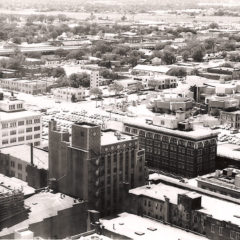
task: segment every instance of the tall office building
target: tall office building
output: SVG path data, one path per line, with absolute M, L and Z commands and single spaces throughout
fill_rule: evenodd
M 133 188 L 137 186 L 141 186 L 145 181 L 144 176 L 145 154 L 144 150 L 139 149 L 138 137 L 130 134 L 124 134 L 110 129 L 102 131 L 100 126 L 87 123 L 79 123 L 73 124 L 71 141 L 69 141 L 69 133 L 60 131 L 56 126 L 56 121 L 52 120 L 49 125 L 49 176 L 52 186 L 56 188 L 61 192 L 88 201 L 89 208 L 99 210 L 104 216 L 116 212 L 121 211 L 123 204 L 125 194 L 127 194 L 129 188 Z

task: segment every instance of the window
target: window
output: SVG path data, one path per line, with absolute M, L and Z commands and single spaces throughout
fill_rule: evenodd
M 24 136 L 20 136 L 22 137 L 18 137 L 18 140 L 19 142 L 24 141 L 25 137 L 24 139 Z
M 34 119 L 34 123 L 40 123 L 40 119 Z
M 215 225 L 213 224 L 211 224 L 211 233 L 215 233 L 215 230 L 214 229 Z
M 32 128 L 30 128 L 32 127 L 28 128 L 27 127 L 26 132 L 32 132 Z
M 40 134 L 35 134 L 34 137 L 34 139 L 40 138 Z
M 4 131 L 3 133 L 2 131 L 2 137 L 8 136 L 8 131 Z
M 40 146 L 40 142 L 38 142 L 40 141 L 36 142 L 35 141 L 34 146 Z
M 4 145 L 8 144 L 8 139 L 2 141 L 2 145 Z
M 20 173 L 18 173 L 18 178 L 21 179 L 22 179 L 22 174 Z
M 11 138 L 10 141 L 10 143 L 15 143 L 16 142 L 16 138 Z
M 10 125 L 10 127 L 16 127 L 16 122 L 11 122 Z
M 31 140 L 32 139 L 32 135 L 28 135 L 27 137 L 26 135 L 26 140 Z
M 23 129 L 19 129 L 18 132 L 20 134 L 24 133 L 26 131 Z
M 40 126 L 36 126 L 38 127 L 34 127 L 34 131 L 39 131 L 40 130 Z
M 11 132 L 10 130 L 10 135 L 16 135 L 16 130 L 12 130 Z
M 10 164 L 11 167 L 15 167 L 15 162 L 13 161 L 11 161 Z
M 32 119 L 28 120 L 26 120 L 26 124 L 28 125 L 32 124 Z
M 2 123 L 2 129 L 8 128 L 8 123 Z
M 15 172 L 11 170 L 10 173 L 11 176 L 14 177 L 15 177 Z
M 18 164 L 18 170 L 22 170 L 22 164 Z
M 236 232 L 231 230 L 230 233 L 230 238 L 231 240 L 235 240 Z
M 223 233 L 223 227 L 219 227 L 219 236 L 222 236 L 223 235 L 222 231 Z
M 19 121 L 18 124 L 18 126 L 23 126 L 24 125 L 24 121 Z

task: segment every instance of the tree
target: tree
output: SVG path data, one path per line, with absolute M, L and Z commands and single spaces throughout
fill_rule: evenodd
M 207 39 L 204 41 L 204 46 L 206 50 L 210 50 L 213 54 L 215 50 L 215 48 L 216 43 L 215 39 L 211 38 Z
M 190 56 L 190 55 L 189 51 L 185 50 L 186 51 L 182 52 L 182 57 L 184 61 L 187 61 Z
M 169 65 L 174 63 L 176 62 L 176 58 L 174 53 L 170 52 L 171 51 L 164 50 L 162 56 L 162 58 L 161 58 L 164 63 L 165 61 L 165 64 Z
M 110 85 L 109 88 L 110 91 L 114 91 L 115 95 L 117 95 L 121 92 L 123 91 L 123 86 L 116 81 Z
M 55 78 L 60 78 L 58 77 L 66 76 L 66 72 L 65 71 L 62 67 L 56 67 L 58 68 L 54 68 L 52 72 L 52 76 Z
M 210 24 L 209 24 L 208 28 L 213 29 L 218 29 L 219 27 L 220 26 L 216 23 L 214 22 Z
M 66 57 L 69 52 L 63 49 L 64 48 L 58 48 L 60 49 L 56 49 L 55 54 L 62 58 L 62 57 Z
M 82 50 L 73 50 L 67 54 L 66 57 L 68 59 L 72 59 L 81 60 L 85 54 L 86 53 Z
M 70 86 L 75 88 L 79 88 L 80 86 L 85 87 L 89 87 L 90 85 L 90 78 L 89 74 L 85 73 L 78 73 L 80 74 L 73 73 L 75 74 L 71 74 L 69 78 Z
M 192 52 L 192 57 L 194 60 L 195 61 L 200 62 L 202 61 L 205 54 L 202 48 L 200 47 L 195 47 Z
M 186 77 L 187 73 L 186 69 L 182 67 L 173 67 L 175 68 L 171 68 L 167 73 L 167 75 L 179 77 L 183 78 L 181 77 Z
M 90 91 L 90 95 L 94 95 L 96 99 L 96 108 L 97 106 L 97 100 L 102 98 L 103 93 L 101 89 L 96 87 L 97 88 L 92 88 Z

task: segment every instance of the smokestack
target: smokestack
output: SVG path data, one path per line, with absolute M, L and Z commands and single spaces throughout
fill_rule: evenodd
M 33 166 L 34 165 L 33 162 L 33 143 L 30 144 L 31 154 L 31 165 Z

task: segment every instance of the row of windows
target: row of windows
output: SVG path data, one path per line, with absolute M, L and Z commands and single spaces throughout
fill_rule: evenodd
M 10 141 L 7 139 L 2 140 L 2 145 L 4 145 L 8 144 L 10 143 L 8 142 L 13 143 L 17 142 L 17 138 L 11 138 Z M 40 134 L 36 134 L 33 136 L 31 135 L 26 136 L 26 140 L 32 140 L 34 136 L 34 140 L 35 139 L 36 139 L 40 138 Z M 18 137 L 18 142 L 21 142 L 25 140 L 25 136 L 22 136 Z
M 5 128 L 11 127 L 9 128 L 15 127 L 17 126 L 17 122 L 12 122 L 8 123 L 2 123 L 2 129 L 7 129 Z M 29 125 L 34 123 L 37 124 L 35 123 L 40 123 L 40 118 L 35 118 L 37 119 L 32 119 L 26 120 L 26 124 Z M 23 126 L 24 124 L 24 120 L 20 121 L 18 121 L 18 126 Z
M 194 148 L 195 145 L 194 142 L 188 141 L 181 139 L 176 138 L 158 134 L 137 129 L 126 126 L 125 129 L 126 132 L 137 134 L 137 133 L 145 139 L 146 137 L 146 144 L 150 144 L 150 141 L 147 140 L 152 139 L 160 140 L 163 142 L 171 143 L 176 144 L 178 143 L 179 146 Z M 206 145 L 214 144 L 216 143 L 215 139 L 211 139 L 210 141 L 204 141 L 205 146 Z M 199 148 L 203 147 L 203 144 L 199 142 L 198 146 Z
M 31 127 L 26 129 L 26 132 L 32 132 L 34 129 L 34 131 L 38 131 L 40 130 L 40 126 L 37 126 L 33 128 Z M 7 131 L 3 131 L 2 136 L 3 137 L 8 136 L 9 134 L 9 132 Z M 17 131 L 15 130 L 11 130 L 10 133 L 10 135 L 16 135 L 17 133 Z M 19 129 L 18 132 L 18 134 L 21 134 L 25 132 L 25 129 Z

